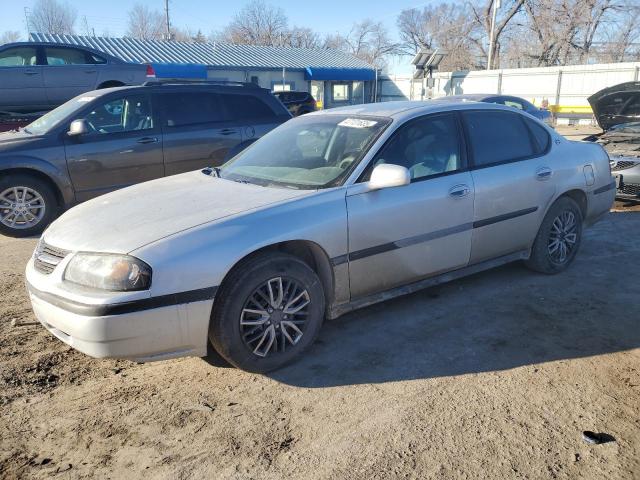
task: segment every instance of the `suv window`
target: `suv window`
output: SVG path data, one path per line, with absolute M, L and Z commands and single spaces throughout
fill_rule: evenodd
M 256 96 L 244 94 L 230 94 L 222 96 L 222 100 L 226 110 L 230 116 L 232 120 L 272 119 L 276 117 L 275 112 L 262 100 Z
M 520 114 L 501 111 L 468 111 L 463 114 L 471 145 L 475 166 L 482 166 L 531 157 L 536 154 L 527 128 Z
M 164 126 L 171 127 L 200 124 L 224 121 L 225 119 L 220 99 L 221 95 L 213 92 L 178 92 L 163 94 L 160 96 L 164 111 Z
M 153 128 L 153 120 L 150 103 L 147 97 L 142 95 L 138 95 L 114 99 L 100 104 L 91 111 L 85 118 L 89 125 L 91 132 L 101 134 L 145 130 Z
M 16 47 L 0 52 L 0 66 L 18 67 L 25 66 L 33 66 L 37 64 L 37 59 L 36 48 L 32 47 Z
M 375 165 L 386 163 L 400 165 L 408 168 L 412 179 L 424 178 L 461 169 L 462 165 L 460 150 L 460 134 L 457 121 L 454 114 L 444 114 L 427 116 L 411 121 L 398 129 L 377 155 L 370 167 L 371 171 Z
M 88 64 L 86 53 L 84 51 L 70 48 L 56 48 L 46 47 L 45 50 L 46 54 L 47 64 L 52 66 L 63 65 L 77 65 Z

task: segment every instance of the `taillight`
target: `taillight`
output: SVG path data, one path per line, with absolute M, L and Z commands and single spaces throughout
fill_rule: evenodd
M 152 66 L 150 64 L 146 66 L 146 77 L 153 78 L 157 77 L 156 76 L 155 71 Z

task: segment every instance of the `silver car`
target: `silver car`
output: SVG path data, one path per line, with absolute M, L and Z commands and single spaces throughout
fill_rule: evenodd
M 89 48 L 72 45 L 42 42 L 20 42 L 0 45 L 0 111 L 17 112 L 32 112 L 50 110 L 83 93 L 97 89 L 128 85 L 141 84 L 150 77 L 155 77 L 155 73 L 150 65 L 128 63 L 109 55 Z
M 360 105 L 308 114 L 285 123 L 222 166 L 147 182 L 91 200 L 66 212 L 45 231 L 27 267 L 26 277 L 32 305 L 38 319 L 52 334 L 77 349 L 95 357 L 119 357 L 147 361 L 190 355 L 205 356 L 209 342 L 231 364 L 250 371 L 267 372 L 291 361 L 315 341 L 324 318 L 334 318 L 351 310 L 519 259 L 536 271 L 551 274 L 563 271 L 576 257 L 584 229 L 607 213 L 616 193 L 607 155 L 598 144 L 568 141 L 530 115 L 502 106 L 483 103 L 429 101 Z

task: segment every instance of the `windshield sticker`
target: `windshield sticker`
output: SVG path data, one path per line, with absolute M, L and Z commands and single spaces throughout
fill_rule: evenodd
M 88 96 L 85 96 L 81 97 L 76 101 L 81 102 L 88 102 L 92 101 L 95 97 Z
M 337 124 L 340 126 L 354 128 L 368 128 L 373 126 L 377 124 L 378 122 L 370 120 L 361 119 L 353 118 L 348 118 Z

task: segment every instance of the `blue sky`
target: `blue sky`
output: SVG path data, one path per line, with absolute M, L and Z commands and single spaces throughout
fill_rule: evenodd
M 413 0 L 382 1 L 378 0 L 324 0 L 311 3 L 298 0 L 274 0 L 267 2 L 283 8 L 290 21 L 290 25 L 308 26 L 322 33 L 346 32 L 354 21 L 370 18 L 384 22 L 391 34 L 395 36 L 395 19 L 400 11 L 406 8 L 423 6 L 429 2 Z M 170 0 L 171 20 L 176 27 L 190 27 L 195 30 L 199 29 L 206 35 L 215 30 L 221 29 L 245 2 L 241 1 L 199 0 Z M 126 29 L 128 11 L 136 1 L 128 0 L 68 0 L 69 4 L 76 8 L 78 15 L 77 30 L 81 30 L 82 18 L 86 16 L 89 26 L 94 28 L 98 36 L 107 30 L 113 37 L 123 35 Z M 24 7 L 33 7 L 33 1 L 1 0 L 0 33 L 9 30 L 18 30 L 26 36 Z M 163 9 L 164 0 L 142 0 L 138 2 L 159 10 Z

